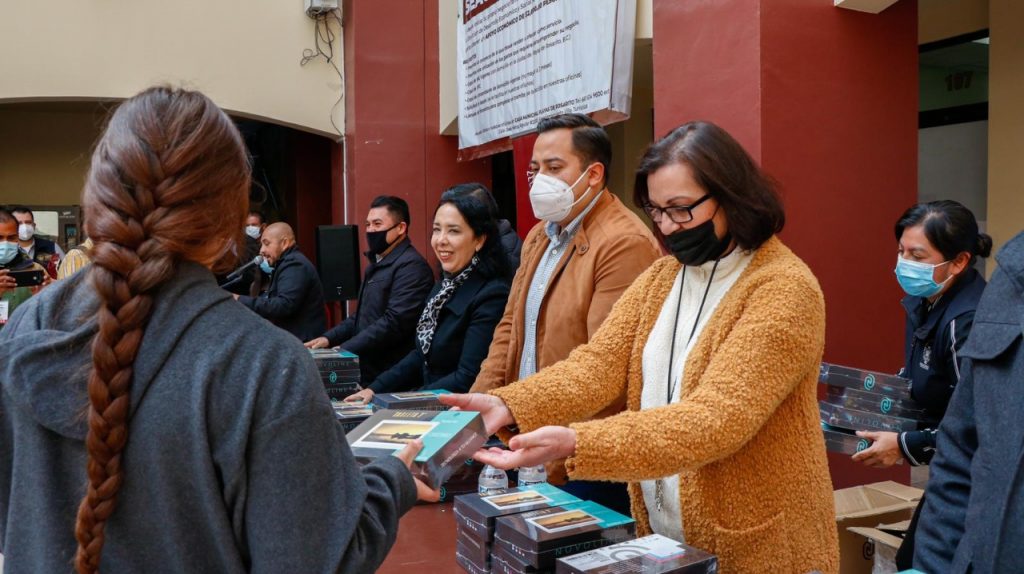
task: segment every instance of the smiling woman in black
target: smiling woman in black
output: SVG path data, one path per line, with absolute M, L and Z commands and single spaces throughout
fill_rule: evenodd
M 509 291 L 512 271 L 502 243 L 489 192 L 481 184 L 463 184 L 451 188 L 442 195 L 434 216 L 431 244 L 442 270 L 442 280 L 436 283 L 417 322 L 414 349 L 397 364 L 377 377 L 362 391 L 350 397 L 349 401 L 369 401 L 374 394 L 420 389 L 441 389 L 457 392 L 466 392 L 473 383 L 487 354 L 493 334 L 503 314 Z

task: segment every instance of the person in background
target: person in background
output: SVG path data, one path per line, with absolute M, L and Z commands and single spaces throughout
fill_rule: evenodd
M 660 259 L 631 285 L 590 341 L 576 348 L 567 358 L 517 383 L 482 394 L 441 396 L 445 404 L 483 413 L 488 430 L 500 432 L 512 451 L 482 450 L 474 458 L 500 468 L 523 467 L 563 457 L 571 479 L 627 482 L 639 536 L 654 532 L 718 554 L 721 573 L 803 574 L 813 570 L 836 574 L 840 566 L 833 496 L 817 404 L 817 378 L 825 340 L 824 296 L 811 270 L 777 238 L 786 218 L 775 187 L 736 140 L 722 129 L 707 122 L 691 122 L 676 128 L 646 151 L 637 170 L 634 200 L 651 218 L 671 255 Z M 603 419 L 588 418 L 626 396 L 629 410 Z
M 82 269 L 90 263 L 90 255 L 93 245 L 91 238 L 86 238 L 84 242 L 74 248 L 70 249 L 62 259 L 58 267 L 57 274 L 57 280 L 65 279 L 73 275 Z
M 59 262 L 64 256 L 64 252 L 60 246 L 52 241 L 36 235 L 37 230 L 33 211 L 26 206 L 16 206 L 10 210 L 18 222 L 18 238 L 20 247 L 28 258 L 41 265 L 52 278 L 56 278 Z
M 269 225 L 262 234 L 260 255 L 265 259 L 259 267 L 271 276 L 270 284 L 265 294 L 255 297 L 233 294 L 238 301 L 259 315 L 304 341 L 322 332 L 326 327 L 326 312 L 322 285 L 315 267 L 298 249 L 292 228 L 286 223 L 279 222 Z
M 19 222 L 11 212 L 0 209 L 0 329 L 4 326 L 17 308 L 32 296 L 38 293 L 42 286 L 18 286 L 15 277 L 10 275 L 11 271 L 16 272 L 37 270 L 45 273 L 45 269 L 38 263 L 31 260 L 19 247 Z M 44 279 L 44 285 L 49 283 L 50 279 L 48 275 Z
M 199 92 L 153 87 L 118 106 L 94 151 L 82 198 L 88 234 L 94 239 L 93 261 L 87 270 L 48 288 L 20 308 L 0 335 L 0 345 L 19 351 L 0 354 L 0 531 L 6 570 L 18 572 L 179 572 L 204 573 L 283 572 L 323 573 L 376 571 L 397 536 L 400 518 L 418 498 L 436 499 L 438 494 L 415 480 L 407 467 L 420 446 L 415 441 L 396 453 L 360 467 L 354 460 L 308 352 L 297 341 L 238 305 L 213 279 L 230 248 L 240 240 L 249 189 L 249 167 L 243 142 L 232 120 Z
M 396 365 L 383 373 L 347 400 L 366 403 L 377 393 L 387 393 L 418 389 L 442 389 L 455 392 L 466 392 L 472 384 L 487 353 L 494 331 L 506 304 L 512 273 L 505 248 L 502 242 L 490 193 L 481 183 L 455 185 L 443 193 L 434 215 L 431 245 L 442 269 L 441 280 L 435 284 L 417 324 L 413 350 Z
M 266 227 L 265 219 L 261 213 L 256 211 L 249 211 L 244 229 L 244 250 L 238 258 L 237 265 L 244 265 L 253 261 L 255 257 L 259 255 L 261 247 L 261 236 Z M 232 280 L 228 280 L 226 275 L 217 277 L 222 287 L 232 293 L 243 295 L 257 296 L 262 292 L 263 280 L 267 278 L 261 271 L 260 266 L 252 265 L 244 270 L 241 275 Z M 253 294 L 252 284 L 257 281 L 261 281 Z
M 611 141 L 603 128 L 588 116 L 567 113 L 541 120 L 530 165 L 532 181 L 530 196 L 533 212 L 541 221 L 530 230 L 523 244 L 521 261 L 502 318 L 472 391 L 483 392 L 509 385 L 567 357 L 572 349 L 590 340 L 625 289 L 662 254 L 648 227 L 607 188 L 612 152 Z M 583 499 L 593 500 L 614 509 L 628 513 L 628 496 L 623 485 L 606 482 L 580 481 L 566 483 L 566 473 L 561 460 L 547 465 L 548 480 Z M 625 404 L 624 396 L 591 414 L 599 418 L 620 412 Z
M 403 199 L 393 196 L 379 196 L 373 200 L 366 221 L 367 257 L 370 263 L 365 272 L 359 293 L 357 312 L 321 336 L 307 340 L 306 347 L 315 349 L 338 346 L 359 356 L 362 382 L 374 381 L 380 374 L 398 363 L 413 349 L 412 342 L 418 319 L 433 285 L 434 277 L 427 263 L 408 239 L 410 220 L 408 204 Z
M 990 255 L 992 239 L 980 232 L 974 214 L 960 203 L 948 199 L 914 205 L 905 211 L 895 225 L 898 254 L 895 272 L 897 280 L 907 295 L 901 302 L 906 312 L 905 361 L 900 374 L 912 381 L 911 397 L 925 413 L 926 429 L 906 432 L 859 431 L 857 435 L 873 441 L 872 446 L 852 456 L 853 460 L 872 467 L 885 468 L 904 460 L 915 466 L 928 465 L 935 453 L 937 429 L 963 371 L 963 348 L 971 332 L 976 309 L 986 285 L 985 279 L 973 268 L 976 258 Z M 896 557 L 896 564 L 901 570 L 912 568 L 915 535 L 922 506 L 919 504 Z
M 471 185 L 475 196 L 481 201 L 487 204 L 497 224 L 497 228 L 502 247 L 506 253 L 513 275 L 518 268 L 522 246 L 522 241 L 509 221 L 501 217 L 498 206 L 491 192 L 484 185 L 477 183 L 464 185 Z

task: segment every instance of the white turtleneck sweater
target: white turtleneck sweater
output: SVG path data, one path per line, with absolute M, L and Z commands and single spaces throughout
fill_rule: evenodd
M 754 251 L 743 251 L 738 248 L 720 260 L 712 278 L 713 261 L 695 267 L 686 266 L 681 269 L 670 292 L 663 305 L 643 351 L 642 361 L 643 383 L 641 398 L 641 409 L 651 409 L 666 406 L 669 389 L 668 380 L 671 359 L 672 379 L 672 402 L 678 401 L 687 356 L 719 303 L 745 269 L 753 257 Z M 680 508 L 678 474 L 660 479 L 663 483 L 662 510 L 657 509 L 656 480 L 641 481 L 641 485 L 653 532 L 684 542 L 684 531 Z M 698 313 L 706 290 L 707 297 L 699 318 Z M 677 324 L 671 325 L 676 317 L 678 300 L 680 301 Z M 673 326 L 675 330 L 675 350 L 671 349 L 673 336 Z M 696 329 L 688 340 L 696 322 Z M 685 272 L 685 282 L 681 281 Z

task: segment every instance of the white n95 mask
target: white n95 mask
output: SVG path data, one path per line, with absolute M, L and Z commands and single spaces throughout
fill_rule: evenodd
M 568 216 L 574 206 L 585 198 L 590 193 L 590 186 L 579 199 L 574 201 L 573 189 L 589 171 L 589 166 L 571 186 L 563 181 L 555 177 L 540 173 L 536 174 L 529 192 L 532 209 L 536 218 L 542 220 L 550 222 L 560 222 Z

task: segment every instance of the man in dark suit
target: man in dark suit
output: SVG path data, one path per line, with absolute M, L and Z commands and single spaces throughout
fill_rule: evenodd
M 407 202 L 395 196 L 379 196 L 371 204 L 366 223 L 369 264 L 360 289 L 357 313 L 321 336 L 309 339 L 305 345 L 310 348 L 322 348 L 338 346 L 359 356 L 362 382 L 373 381 L 381 373 L 399 362 L 412 348 L 413 336 L 418 319 L 434 281 L 433 274 L 425 260 L 407 239 L 410 220 Z
M 260 255 L 265 258 L 264 270 L 271 273 L 270 285 L 266 293 L 257 297 L 234 294 L 237 300 L 261 316 L 304 341 L 323 332 L 326 327 L 325 303 L 321 282 L 314 266 L 297 248 L 293 231 L 289 225 L 279 222 L 268 226 L 262 234 Z
M 924 572 L 937 574 L 970 572 L 981 574 L 1024 572 L 1024 478 L 1024 311 L 1024 236 L 1023 232 L 1006 244 L 997 257 L 998 266 L 978 305 L 971 334 L 962 351 L 966 360 L 961 381 L 957 386 L 939 429 L 936 452 L 930 466 L 930 476 L 915 540 L 914 567 Z

